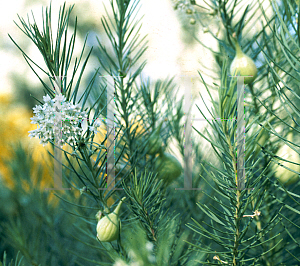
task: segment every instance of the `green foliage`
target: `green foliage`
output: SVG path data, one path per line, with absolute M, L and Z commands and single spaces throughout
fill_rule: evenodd
M 3 257 L 3 262 L 0 261 L 0 266 L 20 266 L 25 265 L 21 263 L 23 258 L 22 256 L 19 260 L 19 256 L 20 255 L 19 251 L 16 257 L 15 263 L 13 263 L 13 259 L 9 264 L 6 264 L 6 262 L 7 256 L 5 251 Z
M 52 38 L 51 15 L 51 5 L 44 13 L 42 31 L 37 24 L 20 18 L 20 28 L 34 43 L 45 60 L 46 70 L 32 61 L 11 37 L 51 98 L 55 98 L 55 91 L 58 87 L 68 101 L 78 104 L 88 114 L 87 129 L 75 146 L 61 149 L 64 155 L 63 184 L 73 190 L 54 193 L 59 199 L 57 205 L 49 204 L 49 192 L 38 189 L 41 171 L 34 176 L 30 171 L 33 165 L 31 157 L 25 153 L 23 147 L 15 147 L 15 160 L 10 163 L 16 185 L 7 197 L 6 202 L 15 202 L 13 207 L 1 210 L 1 236 L 6 244 L 0 250 L 7 249 L 12 258 L 18 249 L 24 257 L 23 261 L 17 256 L 15 265 L 64 265 L 216 265 L 296 265 L 300 262 L 299 207 L 299 179 L 292 185 L 285 185 L 275 178 L 272 165 L 289 161 L 276 155 L 281 145 L 287 145 L 299 154 L 299 141 L 296 137 L 299 132 L 299 59 L 297 55 L 300 49 L 299 6 L 292 1 L 269 1 L 274 14 L 268 17 L 262 5 L 254 1 L 245 7 L 242 1 L 210 1 L 205 7 L 193 1 L 186 5 L 193 10 L 198 23 L 203 23 L 208 15 L 219 19 L 220 29 L 224 34 L 221 38 L 208 27 L 207 31 L 219 42 L 219 51 L 212 51 L 218 64 L 218 77 L 213 84 L 208 84 L 203 74 L 198 70 L 199 77 L 209 96 L 212 107 L 208 107 L 207 100 L 199 93 L 204 104 L 197 109 L 205 117 L 203 107 L 207 108 L 212 120 L 207 119 L 209 127 L 203 132 L 194 128 L 202 141 L 192 140 L 194 150 L 193 187 L 201 190 L 175 190 L 185 185 L 184 173 L 171 183 L 163 182 L 158 178 L 161 170 L 155 166 L 157 154 L 149 154 L 149 137 L 161 123 L 162 151 L 171 151 L 170 142 L 175 139 L 181 157 L 185 155 L 185 114 L 182 100 L 175 102 L 177 90 L 172 78 L 154 81 L 141 75 L 146 62 L 141 60 L 147 48 L 146 36 L 140 37 L 141 21 L 136 19 L 140 4 L 138 0 L 110 0 L 111 15 L 107 14 L 101 20 L 108 43 L 104 42 L 104 36 L 97 38 L 99 49 L 91 49 L 85 56 L 86 37 L 79 59 L 73 60 L 77 23 L 76 19 L 69 43 L 67 38 L 73 6 L 68 9 L 64 3 L 59 14 L 56 40 Z M 229 60 L 234 58 L 233 33 L 237 36 L 242 48 L 257 64 L 258 76 L 254 82 L 245 87 L 245 188 L 239 188 L 237 148 L 238 144 L 236 133 L 238 129 L 237 115 L 238 103 L 237 80 L 229 76 Z M 128 199 L 123 203 L 120 215 L 122 227 L 119 239 L 108 243 L 96 240 L 96 213 L 100 210 L 102 216 L 110 213 L 124 195 Z M 252 40 L 247 38 L 247 30 L 253 26 L 255 12 L 260 10 L 266 22 Z M 113 187 L 107 183 L 111 168 L 108 164 L 108 157 L 113 145 L 115 177 Z M 89 129 L 97 118 L 103 121 L 104 137 L 99 137 Z M 205 152 L 201 148 L 205 141 L 209 142 L 217 160 L 205 159 Z M 87 66 L 91 56 L 97 57 L 100 67 L 92 73 L 87 73 Z M 112 101 L 115 105 L 113 123 L 108 118 Z M 42 71 L 50 79 L 51 87 L 34 68 Z M 87 75 L 91 77 L 89 82 L 83 85 L 81 81 Z M 295 137 L 289 141 L 286 135 L 292 131 Z M 183 1 L 175 1 L 177 9 Z M 22 185 L 25 181 L 29 185 L 27 190 Z M 51 149 L 51 159 L 57 159 Z M 71 70 L 71 79 L 66 78 Z M 242 13 L 237 22 L 238 12 Z M 299 171 L 291 170 L 299 176 Z M 290 162 L 300 166 L 299 162 Z M 3 264 L 7 262 L 5 254 Z

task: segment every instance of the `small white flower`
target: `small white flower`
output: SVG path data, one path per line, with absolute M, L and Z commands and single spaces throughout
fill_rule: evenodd
M 95 127 L 93 126 L 88 126 L 89 130 L 94 132 L 97 133 L 97 131 Z
M 46 103 L 51 101 L 51 97 L 48 95 L 44 96 L 43 97 L 43 101 Z
M 65 96 L 61 94 L 58 94 L 53 100 L 55 101 L 53 102 L 60 103 L 67 101 L 66 100 Z
M 100 126 L 101 124 L 101 123 L 100 119 L 96 119 L 94 123 L 94 127 L 96 127 L 96 128 Z
M 100 119 L 95 119 L 94 123 L 90 126 L 88 126 L 89 130 L 93 132 L 95 133 L 93 134 L 97 134 L 98 132 L 98 126 L 99 128 L 101 124 Z

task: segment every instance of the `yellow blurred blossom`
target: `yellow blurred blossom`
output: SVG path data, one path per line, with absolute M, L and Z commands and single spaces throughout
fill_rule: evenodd
M 33 115 L 33 112 L 24 107 L 13 102 L 13 98 L 11 94 L 0 94 L 0 148 L 1 152 L 0 159 L 0 174 L 5 185 L 12 189 L 15 187 L 14 181 L 10 168 L 6 162 L 13 160 L 14 153 L 11 145 L 20 142 L 24 148 L 26 153 L 32 158 L 33 164 L 31 168 L 32 184 L 37 185 L 38 164 L 42 164 L 42 176 L 40 186 L 41 190 L 49 187 L 53 187 L 53 180 L 50 169 L 51 165 L 49 161 L 49 156 L 47 153 L 47 149 L 51 146 L 44 147 L 40 144 L 38 139 L 30 139 L 27 132 L 36 128 L 36 126 L 30 123 L 30 119 Z M 25 180 L 22 182 L 22 186 L 25 191 L 29 191 L 31 189 Z M 50 202 L 54 200 L 53 193 L 51 193 L 49 198 Z

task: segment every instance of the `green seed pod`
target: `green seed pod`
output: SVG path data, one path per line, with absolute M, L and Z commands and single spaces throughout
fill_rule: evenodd
M 101 212 L 99 216 L 99 212 L 95 215 L 98 219 L 97 228 L 96 227 L 97 233 L 97 237 L 100 241 L 105 242 L 110 242 L 118 239 L 121 223 L 119 216 L 119 212 L 122 204 L 125 199 L 125 197 L 123 197 L 113 212 L 106 216 L 102 218 L 101 217 Z
M 147 154 L 154 155 L 158 153 L 161 149 L 162 145 L 162 140 L 160 136 L 160 132 L 163 122 L 163 120 L 159 125 L 152 133 L 149 138 L 148 143 L 148 149 Z
M 182 167 L 179 161 L 172 155 L 167 153 L 164 153 L 159 155 L 156 159 L 155 164 L 155 168 L 158 173 L 158 177 L 162 179 L 166 182 L 169 183 L 176 179 L 180 176 L 182 171 Z
M 290 185 L 298 181 L 299 179 L 299 175 L 279 165 L 275 164 L 273 166 L 273 170 L 275 170 L 275 177 L 282 183 L 286 185 Z M 282 146 L 281 146 L 276 154 L 277 156 L 286 160 L 294 162 L 299 164 L 300 162 L 300 158 L 299 154 L 292 149 L 286 144 Z M 300 172 L 300 168 L 299 165 L 298 165 L 283 161 L 279 162 L 281 164 L 288 168 L 297 172 Z M 287 141 L 292 141 L 293 137 L 292 132 L 290 132 L 287 137 Z
M 230 70 L 231 75 L 234 76 L 240 75 L 243 76 L 251 76 L 249 77 L 245 77 L 244 80 L 244 84 L 248 84 L 253 82 L 257 76 L 257 68 L 254 62 L 250 57 L 243 53 L 241 48 L 236 38 L 234 38 L 235 45 L 236 49 L 236 55 L 231 65 Z

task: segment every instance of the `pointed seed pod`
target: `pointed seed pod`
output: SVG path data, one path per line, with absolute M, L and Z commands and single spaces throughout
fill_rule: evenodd
M 181 174 L 182 170 L 182 167 L 179 161 L 172 155 L 168 153 L 164 153 L 159 155 L 156 159 L 155 164 L 155 168 L 158 173 L 158 177 L 162 179 L 166 182 L 169 183 L 173 181 L 178 178 Z
M 247 84 L 252 83 L 255 79 L 257 75 L 257 68 L 254 62 L 250 57 L 243 53 L 241 48 L 236 38 L 234 38 L 234 41 L 236 49 L 236 55 L 231 65 L 230 70 L 231 75 L 234 76 L 238 75 L 245 76 L 251 76 L 249 77 L 245 77 L 244 79 L 244 83 Z
M 160 150 L 162 146 L 162 140 L 160 136 L 160 132 L 163 122 L 163 120 L 159 125 L 152 133 L 149 138 L 148 143 L 148 150 L 147 154 L 153 155 L 157 154 Z
M 119 212 L 122 204 L 126 197 L 123 197 L 113 212 L 106 216 L 102 218 L 101 219 L 102 214 L 98 212 L 96 216 L 98 220 L 96 231 L 97 229 L 97 237 L 100 241 L 105 242 L 110 242 L 118 239 L 121 223 L 119 216 Z
M 290 185 L 293 184 L 299 180 L 299 175 L 279 165 L 275 164 L 274 163 L 273 168 L 276 172 L 275 173 L 275 177 L 282 183 L 286 185 Z M 286 144 L 282 146 L 281 146 L 277 152 L 276 155 L 286 160 L 294 162 L 299 164 L 300 162 L 300 157 L 298 153 L 292 149 Z M 299 165 L 298 165 L 283 161 L 280 161 L 280 164 L 284 165 L 284 166 L 297 172 L 300 172 L 300 168 Z M 287 136 L 287 140 L 292 142 L 293 138 L 293 135 L 291 131 Z

